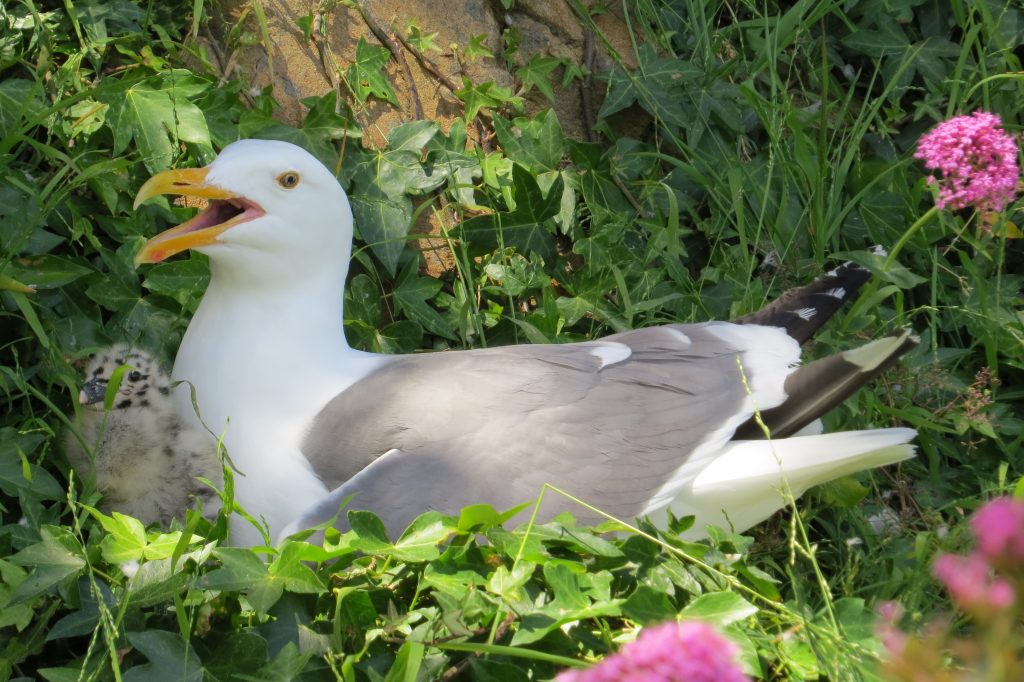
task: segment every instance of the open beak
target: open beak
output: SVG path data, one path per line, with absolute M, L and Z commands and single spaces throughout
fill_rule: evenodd
M 176 227 L 167 230 L 149 240 L 135 256 L 135 264 L 159 262 L 182 251 L 215 243 L 223 232 L 237 224 L 255 219 L 265 214 L 264 210 L 254 202 L 206 181 L 209 171 L 208 167 L 196 169 L 183 169 L 164 171 L 150 178 L 138 192 L 134 204 L 134 209 L 152 197 L 168 194 L 208 199 L 210 204 L 192 219 Z

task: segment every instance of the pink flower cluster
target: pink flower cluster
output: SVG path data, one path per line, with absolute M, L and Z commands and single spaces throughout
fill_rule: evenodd
M 971 525 L 977 540 L 979 550 L 993 566 L 1024 567 L 1024 502 L 1005 497 L 993 500 L 978 510 L 971 520 Z
M 927 168 L 941 172 L 941 178 L 929 175 L 928 182 L 939 185 L 939 196 L 936 203 L 939 208 L 961 209 L 972 206 L 980 210 L 999 211 L 1016 196 L 1020 175 L 1015 138 L 1001 128 L 1002 122 L 999 116 L 983 111 L 978 111 L 968 116 L 957 116 L 939 124 L 920 139 L 915 157 L 922 160 Z
M 588 669 L 564 671 L 556 678 L 556 682 L 750 682 L 735 662 L 737 647 L 708 624 L 697 621 L 670 622 L 644 629 L 636 640 Z
M 1006 569 L 1019 574 L 1024 568 L 1024 502 L 1006 498 L 999 498 L 984 505 L 971 519 L 971 526 L 977 540 L 977 549 L 967 556 L 945 554 L 938 557 L 932 567 L 933 574 L 944 584 L 954 601 L 964 610 L 983 615 L 1010 607 L 1016 599 L 1015 590 L 1009 581 L 995 573 L 995 569 Z
M 945 554 L 938 557 L 932 567 L 932 572 L 944 585 L 956 603 L 966 611 L 984 614 L 993 610 L 1001 610 L 1013 604 L 1015 595 L 1012 587 L 1007 581 L 992 574 L 991 566 L 980 553 L 975 552 L 965 556 Z

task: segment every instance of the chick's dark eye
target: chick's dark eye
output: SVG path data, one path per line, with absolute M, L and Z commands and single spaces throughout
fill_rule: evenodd
M 133 370 L 128 373 L 127 377 L 129 381 L 139 381 L 142 377 L 141 371 Z
M 286 189 L 291 189 L 297 186 L 300 181 L 300 177 L 298 173 L 293 171 L 290 171 L 283 173 L 277 177 L 277 181 L 280 186 Z

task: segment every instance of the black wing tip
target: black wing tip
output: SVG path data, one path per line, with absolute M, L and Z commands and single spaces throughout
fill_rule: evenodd
M 821 275 L 809 284 L 787 290 L 774 301 L 760 310 L 733 320 L 739 324 L 753 324 L 780 327 L 801 344 L 805 343 L 848 301 L 852 300 L 871 277 L 871 272 L 866 268 L 852 261 L 845 261 L 831 270 Z M 876 256 L 885 256 L 886 250 L 879 245 L 875 245 L 868 250 Z

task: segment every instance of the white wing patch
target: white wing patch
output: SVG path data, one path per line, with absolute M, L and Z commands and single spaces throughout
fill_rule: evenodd
M 837 287 L 828 290 L 824 292 L 824 294 L 840 300 L 844 298 L 846 294 L 846 289 L 841 287 Z
M 601 361 L 601 369 L 624 361 L 630 358 L 632 354 L 631 350 L 628 345 L 612 342 L 603 342 L 592 347 L 589 351 L 592 355 L 597 356 Z
M 804 320 L 809 320 L 817 314 L 816 308 L 810 307 L 806 307 L 791 311 L 799 317 Z

